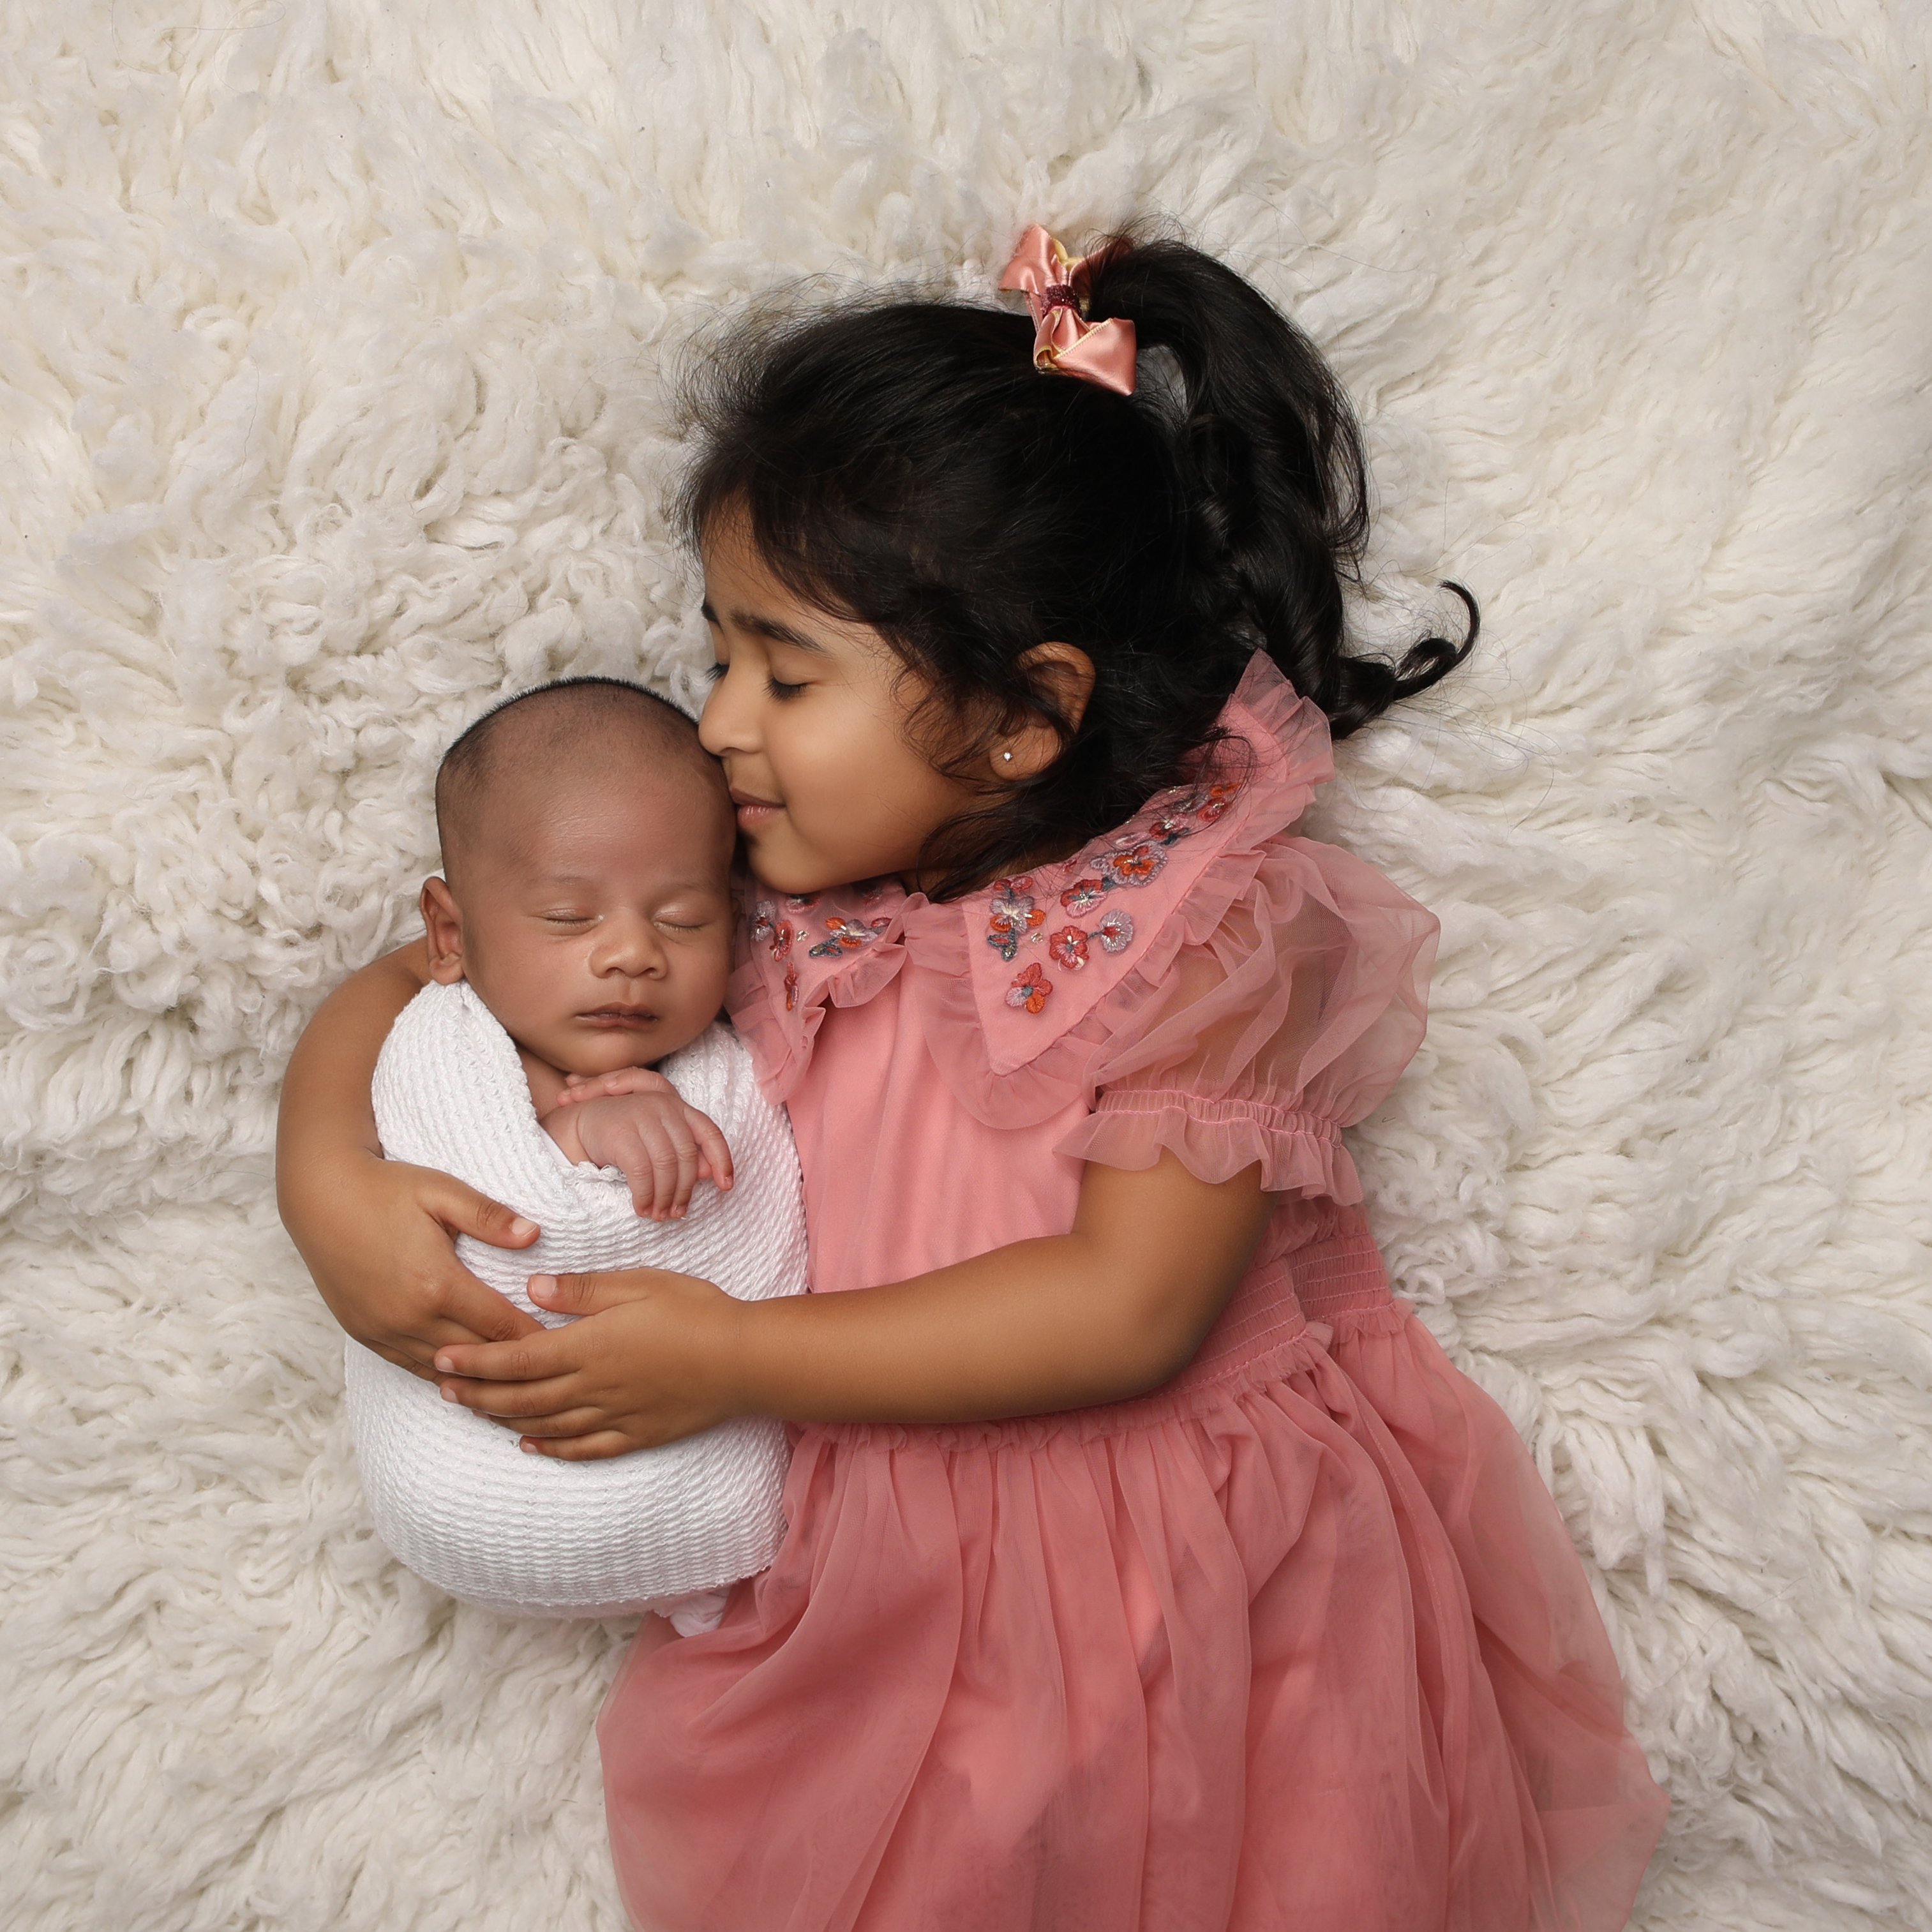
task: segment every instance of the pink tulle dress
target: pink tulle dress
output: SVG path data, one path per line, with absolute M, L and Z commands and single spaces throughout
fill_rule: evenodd
M 1390 1292 L 1340 1132 L 1385 1096 L 1420 1040 L 1436 922 L 1367 866 L 1290 830 L 1332 767 L 1324 716 L 1258 656 L 1223 716 L 1229 737 L 1193 790 L 1168 794 L 1072 860 L 946 904 L 884 886 L 758 904 L 731 1004 L 771 1093 L 788 1103 L 804 1170 L 814 1292 L 864 1288 L 1071 1227 L 1084 1162 L 1144 1169 L 1166 1148 L 1208 1180 L 1260 1162 L 1280 1204 L 1249 1271 L 1191 1366 L 1154 1394 L 1102 1407 L 975 1424 L 794 1426 L 784 1542 L 769 1570 L 735 1587 L 719 1628 L 629 1657 L 598 1723 L 614 1850 L 626 1903 L 642 1932 L 1604 1932 L 1624 1924 L 1667 1806 L 1624 1725 L 1617 1666 L 1566 1528 L 1511 1426 Z

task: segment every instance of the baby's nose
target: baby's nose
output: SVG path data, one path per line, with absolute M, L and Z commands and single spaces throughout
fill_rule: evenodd
M 601 943 L 594 964 L 599 971 L 629 974 L 646 973 L 661 968 L 664 951 L 649 920 L 628 917 L 607 922 L 600 938 Z

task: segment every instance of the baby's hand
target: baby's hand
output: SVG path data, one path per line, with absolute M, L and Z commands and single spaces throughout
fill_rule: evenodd
M 566 1091 L 541 1123 L 570 1158 L 620 1168 L 630 1185 L 636 1212 L 658 1221 L 683 1218 L 696 1184 L 708 1178 L 723 1192 L 733 1185 L 734 1171 L 728 1147 L 721 1131 L 706 1115 L 686 1104 L 668 1080 L 647 1069 L 632 1069 L 578 1084 Z

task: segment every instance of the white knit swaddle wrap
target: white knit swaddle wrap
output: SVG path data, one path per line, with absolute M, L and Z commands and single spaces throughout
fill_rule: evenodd
M 668 1445 L 593 1462 L 568 1462 L 523 1452 L 514 1432 L 442 1399 L 439 1390 L 351 1341 L 345 1354 L 346 1398 L 364 1487 L 381 1539 L 410 1570 L 452 1594 L 502 1612 L 566 1616 L 616 1615 L 728 1584 L 766 1566 L 783 1534 L 780 1496 L 788 1454 L 782 1423 L 740 1418 Z M 373 1087 L 376 1126 L 386 1156 L 451 1173 L 538 1223 L 542 1238 L 529 1250 L 505 1250 L 464 1237 L 456 1244 L 463 1264 L 548 1327 L 570 1319 L 532 1306 L 525 1287 L 529 1275 L 653 1267 L 696 1275 L 746 1300 L 803 1291 L 806 1241 L 799 1168 L 788 1122 L 758 1089 L 747 1051 L 731 1031 L 717 1025 L 658 1066 L 686 1100 L 717 1122 L 731 1150 L 736 1179 L 728 1195 L 701 1182 L 682 1222 L 658 1223 L 639 1217 L 616 1170 L 574 1165 L 540 1126 L 515 1045 L 466 983 L 428 986 L 398 1019 L 382 1048 Z

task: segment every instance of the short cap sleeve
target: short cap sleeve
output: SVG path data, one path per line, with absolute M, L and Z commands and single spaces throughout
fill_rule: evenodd
M 1372 868 L 1341 850 L 1301 837 L 1270 839 L 1250 886 L 1204 942 L 1182 946 L 1171 970 L 1167 997 L 1132 1036 L 1120 1036 L 1096 1070 L 1096 1106 L 1056 1150 L 1105 1165 L 1144 1168 L 1168 1148 L 1202 1179 L 1219 1182 L 1258 1162 L 1265 1189 L 1354 1203 L 1362 1192 L 1340 1130 L 1364 1117 L 1389 1093 L 1421 1041 L 1426 1022 L 1426 992 L 1438 931 L 1436 920 Z

